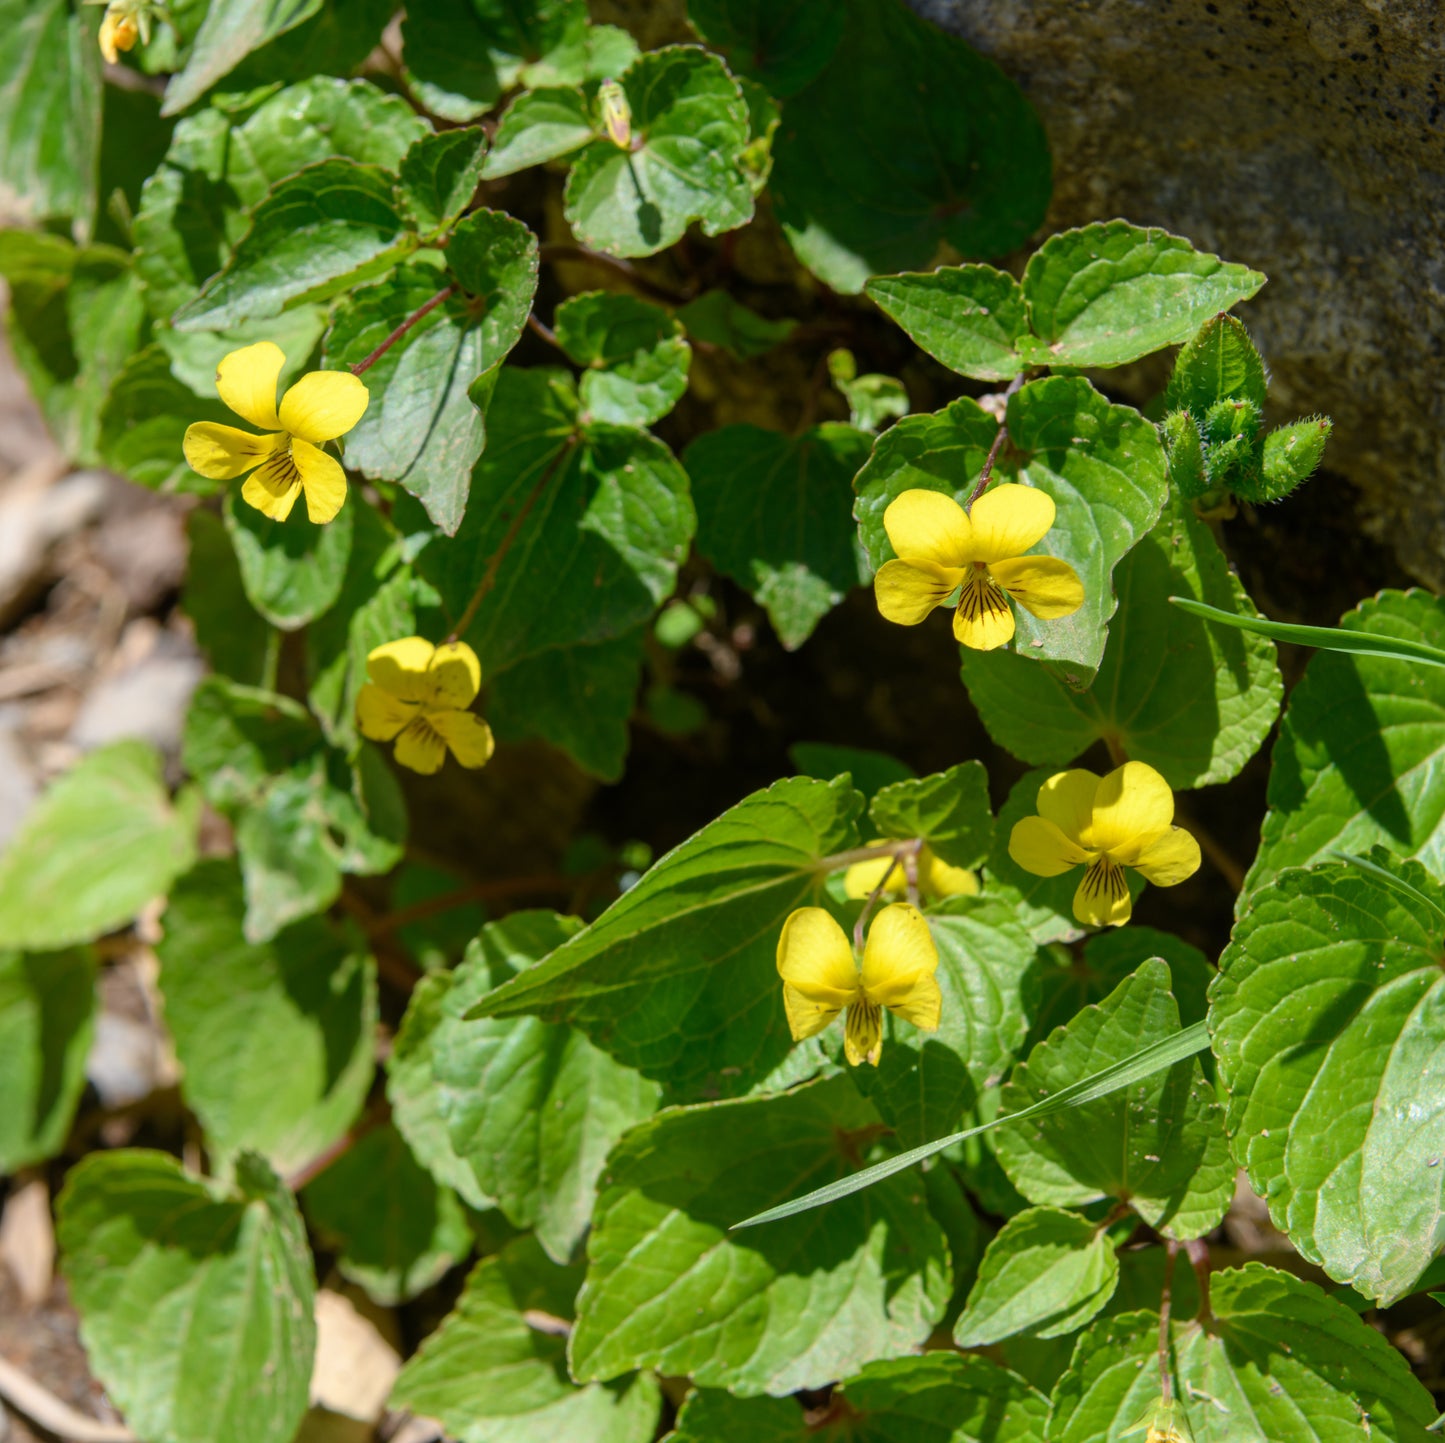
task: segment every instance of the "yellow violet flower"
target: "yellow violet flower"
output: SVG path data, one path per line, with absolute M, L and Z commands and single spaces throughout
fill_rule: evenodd
M 286 356 L 273 342 L 261 342 L 229 353 L 218 365 L 216 383 L 220 399 L 235 413 L 266 434 L 259 435 L 210 421 L 190 425 L 182 443 L 187 463 L 204 477 L 225 481 L 252 471 L 242 489 L 243 500 L 273 520 L 285 521 L 299 495 L 304 491 L 309 520 L 320 525 L 332 520 L 345 502 L 347 485 L 342 465 L 319 447 L 353 429 L 367 409 L 370 394 L 361 379 L 345 371 L 316 371 L 302 376 L 276 404 L 277 386 Z
M 102 54 L 108 64 L 118 64 L 119 52 L 132 50 L 140 36 L 140 27 L 133 5 L 123 0 L 114 0 L 108 6 L 101 23 L 98 39 Z
M 796 1042 L 819 1033 L 845 1008 L 845 1055 L 852 1066 L 866 1061 L 876 1066 L 881 1055 L 883 1006 L 926 1032 L 938 1029 L 942 997 L 934 975 L 939 958 L 927 921 L 909 904 L 892 904 L 878 912 L 869 931 L 860 968 L 848 937 L 832 915 L 820 907 L 797 908 L 784 923 L 777 950 L 777 969 L 784 982 L 784 1004 L 792 1036 Z
M 1123 869 L 1132 866 L 1154 885 L 1172 886 L 1191 876 L 1200 866 L 1200 848 L 1191 833 L 1173 825 L 1174 795 L 1160 774 L 1143 762 L 1129 761 L 1102 778 L 1081 768 L 1054 775 L 1039 789 L 1037 816 L 1021 819 L 1012 830 L 1008 852 L 1016 863 L 1034 875 L 1052 878 L 1082 864 L 1087 868 L 1072 901 L 1075 918 L 1086 925 L 1121 925 L 1130 919 L 1132 904 Z
M 367 660 L 368 683 L 359 692 L 356 707 L 361 734 L 375 741 L 395 741 L 395 761 L 423 775 L 438 772 L 449 749 L 464 768 L 479 768 L 490 759 L 495 745 L 488 724 L 468 709 L 480 690 L 481 667 L 474 651 L 464 643 L 452 642 L 438 647 L 416 635 L 388 643 L 370 651 Z
M 969 869 L 953 866 L 940 860 L 928 845 L 924 843 L 917 855 L 917 880 L 920 894 L 930 902 L 956 895 L 976 895 L 980 890 L 977 875 Z M 851 899 L 867 899 L 886 877 L 884 895 L 902 895 L 906 890 L 906 875 L 904 862 L 892 856 L 855 863 L 847 869 L 844 880 L 845 894 Z M 867 845 L 881 845 L 877 840 Z
M 886 562 L 875 576 L 875 595 L 881 615 L 903 626 L 919 623 L 961 586 L 953 623 L 955 637 L 970 649 L 993 650 L 1009 642 L 1016 628 L 1008 597 L 1037 617 L 1048 619 L 1070 615 L 1082 606 L 1085 588 L 1070 564 L 1054 557 L 1023 555 L 1051 529 L 1057 512 L 1052 498 L 1036 488 L 1011 483 L 992 487 L 966 511 L 949 496 L 925 489 L 905 490 L 884 511 L 884 526 L 898 559 Z

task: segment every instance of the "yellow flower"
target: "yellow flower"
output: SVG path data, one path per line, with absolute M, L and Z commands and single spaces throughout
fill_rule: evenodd
M 925 843 L 917 855 L 917 877 L 919 892 L 926 900 L 935 901 L 954 895 L 975 895 L 980 891 L 977 875 L 968 869 L 952 866 L 940 860 Z M 902 895 L 906 890 L 905 864 L 897 858 L 884 857 L 856 863 L 848 868 L 844 882 L 846 896 L 853 899 L 867 899 L 887 875 L 884 895 Z M 876 841 L 868 845 L 882 845 Z
M 108 6 L 101 23 L 98 40 L 104 58 L 108 64 L 117 64 L 119 52 L 132 50 L 140 36 L 140 25 L 137 19 L 134 6 L 126 0 L 113 0 Z
M 860 969 L 849 941 L 838 922 L 821 907 L 795 909 L 784 924 L 777 949 L 777 969 L 784 982 L 784 1005 L 794 1041 L 820 1033 L 846 1007 L 845 1055 L 852 1066 L 865 1061 L 877 1066 L 882 1047 L 881 1010 L 884 1006 L 921 1029 L 934 1032 L 940 1023 L 941 995 L 935 975 L 939 957 L 927 922 L 913 906 L 895 903 L 881 910 L 871 924 Z
M 370 394 L 361 379 L 345 371 L 318 371 L 302 376 L 276 404 L 277 385 L 286 357 L 273 342 L 261 342 L 229 353 L 218 365 L 216 384 L 219 397 L 232 411 L 267 434 L 258 435 L 218 423 L 194 423 L 187 430 L 182 447 L 189 466 L 213 480 L 229 480 L 252 470 L 241 491 L 244 501 L 276 521 L 286 520 L 298 495 L 305 491 L 308 518 L 318 525 L 332 520 L 345 502 L 347 485 L 342 466 L 319 447 L 353 429 L 367 409 Z
M 953 623 L 954 635 L 964 646 L 984 651 L 1006 645 L 1016 630 L 1008 596 L 1038 618 L 1069 616 L 1083 604 L 1084 587 L 1070 564 L 1054 557 L 1024 555 L 1052 526 L 1056 514 L 1053 500 L 1041 490 L 1017 484 L 1002 484 L 984 493 L 967 513 L 952 497 L 921 488 L 901 493 L 884 511 L 884 525 L 898 559 L 886 562 L 875 576 L 875 596 L 882 616 L 903 626 L 917 624 L 961 586 Z
M 1132 904 L 1123 869 L 1132 866 L 1154 885 L 1172 886 L 1192 875 L 1200 865 L 1199 844 L 1189 832 L 1173 825 L 1174 803 L 1172 791 L 1159 773 L 1145 763 L 1130 761 L 1101 778 L 1085 769 L 1074 769 L 1053 776 L 1039 789 L 1038 814 L 1015 823 L 1009 842 L 1009 854 L 1024 870 L 1042 877 L 1058 876 L 1081 863 L 1087 867 L 1073 899 L 1074 916 L 1084 925 L 1121 925 L 1129 920 Z
M 363 735 L 376 741 L 396 741 L 394 756 L 398 763 L 425 775 L 434 774 L 443 765 L 448 748 L 464 768 L 479 768 L 489 760 L 494 748 L 492 733 L 482 718 L 467 710 L 480 690 L 481 668 L 474 651 L 464 643 L 451 642 L 437 648 L 421 637 L 409 637 L 385 644 L 371 651 L 366 662 L 370 683 L 362 687 L 357 699 L 357 717 Z

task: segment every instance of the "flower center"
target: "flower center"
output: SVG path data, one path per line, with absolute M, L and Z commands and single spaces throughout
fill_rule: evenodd
M 444 741 L 431 723 L 429 713 L 425 710 L 419 710 L 417 715 L 408 723 L 406 729 L 420 743 L 429 747 L 444 745 Z
M 1105 853 L 1101 853 L 1088 865 L 1082 885 L 1082 891 L 1087 897 L 1106 896 L 1115 901 L 1127 896 L 1128 888 L 1123 869 Z
M 963 581 L 957 608 L 958 614 L 968 621 L 973 623 L 985 615 L 995 615 L 1009 612 L 1006 594 L 992 577 L 985 564 L 975 562 Z
M 265 487 L 274 494 L 281 495 L 293 486 L 301 483 L 301 475 L 291 454 L 290 439 L 288 435 L 284 448 L 273 451 L 254 473 Z
M 860 991 L 858 998 L 847 1006 L 845 1022 L 845 1042 L 848 1053 L 858 1061 L 865 1059 L 875 1063 L 881 1039 L 881 1006 L 871 1001 Z

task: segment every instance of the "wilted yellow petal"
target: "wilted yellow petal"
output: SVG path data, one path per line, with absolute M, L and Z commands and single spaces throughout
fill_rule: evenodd
M 1156 885 L 1171 886 L 1183 881 L 1199 869 L 1201 859 L 1200 848 L 1194 836 L 1183 828 L 1172 828 L 1141 849 L 1137 858 L 1132 864 L 1147 880 Z
M 945 568 L 960 568 L 973 558 L 974 534 L 968 515 L 956 501 L 941 493 L 924 489 L 903 491 L 886 509 L 882 521 L 897 557 L 908 561 L 926 561 Z
M 369 391 L 360 378 L 344 371 L 319 371 L 305 374 L 285 393 L 279 409 L 280 425 L 292 435 L 314 444 L 336 439 L 354 427 L 366 411 L 369 401 Z
M 347 486 L 344 470 L 334 458 L 305 440 L 293 436 L 291 448 L 292 459 L 299 473 L 306 498 L 308 517 L 314 524 L 325 524 L 333 520 L 346 500 Z
M 1172 791 L 1159 773 L 1147 763 L 1130 761 L 1106 775 L 1100 782 L 1094 799 L 1091 845 L 1110 854 L 1117 861 L 1132 864 L 1144 847 L 1169 828 L 1173 819 L 1174 803 Z
M 980 889 L 978 877 L 972 870 L 948 864 L 937 858 L 926 845 L 919 854 L 919 881 L 922 892 L 931 898 L 939 899 L 957 895 L 976 895 Z
M 1085 595 L 1083 584 L 1075 571 L 1068 563 L 1053 557 L 1029 556 L 999 561 L 990 565 L 989 570 L 994 579 L 1019 604 L 1036 617 L 1050 619 L 1071 615 L 1082 606 Z
M 429 663 L 431 689 L 430 696 L 435 705 L 464 710 L 474 701 L 480 689 L 481 667 L 475 652 L 463 642 L 449 642 L 437 647 Z
M 429 668 L 436 649 L 432 643 L 418 635 L 396 640 L 375 648 L 368 654 L 366 668 L 369 679 L 398 699 L 419 704 L 430 700 L 432 684 Z
M 1122 926 L 1131 917 L 1132 903 L 1123 868 L 1101 855 L 1089 864 L 1076 891 L 1073 903 L 1074 916 L 1080 923 L 1093 926 Z
M 889 877 L 887 892 L 901 892 L 906 887 L 906 879 L 902 863 L 894 857 L 883 857 L 854 864 L 847 869 L 844 882 L 845 895 L 851 899 L 865 899 L 873 893 L 885 876 Z
M 1088 860 L 1091 854 L 1074 842 L 1054 823 L 1041 817 L 1027 817 L 1014 824 L 1009 841 L 1009 855 L 1020 867 L 1034 875 L 1052 878 Z
M 397 738 L 394 754 L 397 763 L 424 775 L 435 774 L 445 761 L 447 748 L 444 740 L 424 715 L 418 715 L 404 728 Z
M 910 995 L 921 978 L 932 975 L 938 965 L 938 953 L 928 923 L 916 908 L 906 903 L 895 903 L 881 909 L 873 920 L 868 933 L 861 970 L 863 991 L 868 1000 L 892 1008 Z
M 861 997 L 847 1008 L 845 1027 L 845 1057 L 850 1065 L 857 1066 L 865 1062 L 876 1066 L 880 1060 L 882 1043 L 882 1018 L 880 1006 Z
M 1084 847 L 1092 846 L 1090 828 L 1092 824 L 1094 803 L 1100 781 L 1097 775 L 1085 769 L 1070 769 L 1049 778 L 1040 788 L 1037 800 L 1037 809 L 1040 816 L 1053 823 L 1073 842 Z
M 467 769 L 479 768 L 489 760 L 494 750 L 494 740 L 491 730 L 483 720 L 472 712 L 461 710 L 447 710 L 429 713 L 430 724 L 441 736 L 460 764 Z
M 776 963 L 779 975 L 807 1001 L 837 1011 L 859 994 L 860 978 L 849 940 L 836 920 L 822 908 L 806 907 L 795 910 L 785 922 L 778 943 Z
M 961 644 L 972 649 L 984 651 L 996 649 L 1011 640 L 1015 632 L 1015 620 L 1002 589 L 993 584 L 986 571 L 972 568 L 965 579 L 953 620 L 954 635 Z
M 793 1040 L 801 1041 L 822 1031 L 838 1016 L 841 1008 L 828 1006 L 810 1001 L 794 987 L 785 983 L 783 988 L 785 1013 Z
M 992 487 L 973 504 L 969 513 L 973 529 L 973 559 L 988 564 L 1020 556 L 1044 536 L 1053 524 L 1056 512 L 1052 498 L 1037 488 L 1011 483 Z
M 881 616 L 897 624 L 912 625 L 921 622 L 939 605 L 943 603 L 964 577 L 962 571 L 942 567 L 930 562 L 890 560 L 881 567 L 874 577 L 875 598 Z
M 217 366 L 216 386 L 219 397 L 230 409 L 251 424 L 266 432 L 284 429 L 277 412 L 277 391 L 280 374 L 285 362 L 285 354 L 273 342 L 264 341 L 229 352 Z
M 357 721 L 363 735 L 371 740 L 390 741 L 417 715 L 418 705 L 400 700 L 379 686 L 369 683 L 362 686 L 358 694 L 356 703 Z
M 285 446 L 287 439 L 284 434 L 258 435 L 219 423 L 203 422 L 189 425 L 183 440 L 183 453 L 188 464 L 201 475 L 214 480 L 230 480 L 245 473 Z

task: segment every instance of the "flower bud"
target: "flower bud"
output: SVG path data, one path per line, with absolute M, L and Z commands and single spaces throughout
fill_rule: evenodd
M 630 150 L 632 146 L 631 110 L 623 89 L 616 81 L 604 80 L 600 87 L 598 97 L 604 126 L 611 141 L 621 150 Z

